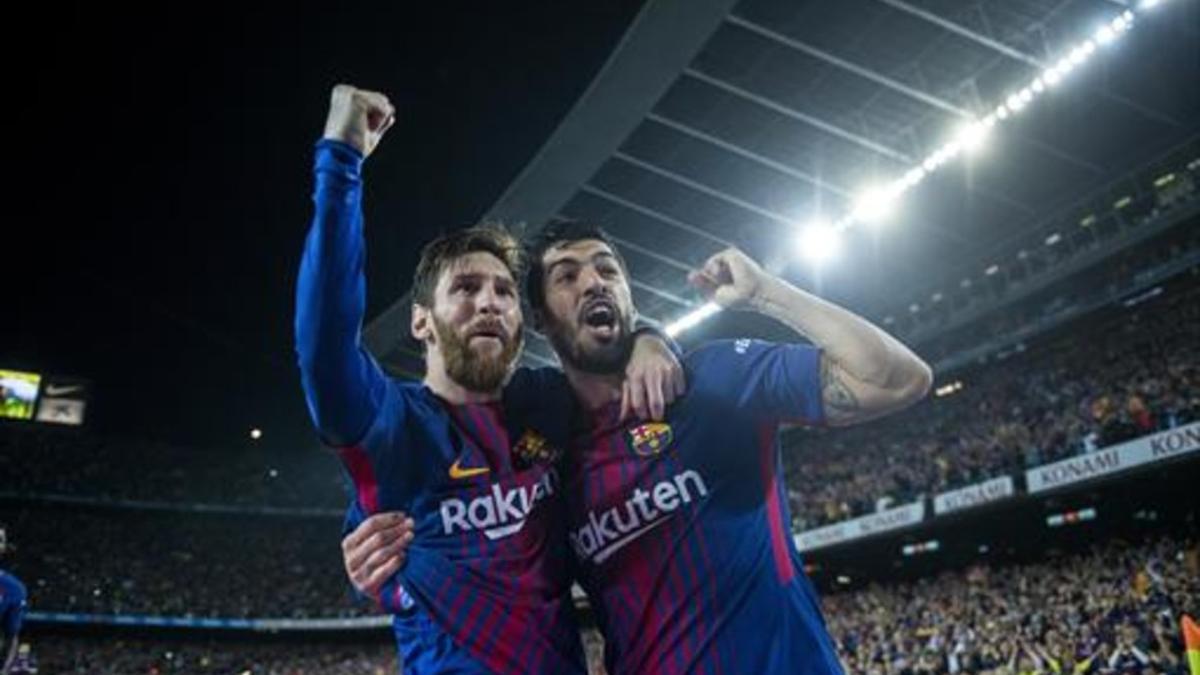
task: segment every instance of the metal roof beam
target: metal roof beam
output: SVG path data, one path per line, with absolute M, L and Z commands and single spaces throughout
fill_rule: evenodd
M 850 197 L 848 190 L 828 182 L 818 177 L 799 170 L 791 166 L 769 158 L 730 142 L 719 138 L 678 121 L 650 112 L 648 119 L 696 139 L 715 146 L 802 181 L 844 197 Z
M 621 160 L 645 170 L 673 181 L 697 191 L 779 223 L 785 226 L 791 226 L 795 220 L 780 213 L 764 208 L 723 191 L 703 184 L 670 170 L 627 154 L 622 151 L 617 151 L 613 156 Z
M 694 267 L 680 260 L 653 250 L 612 234 L 608 233 L 610 238 L 620 247 L 628 249 L 637 253 L 655 260 L 686 274 L 692 272 Z
M 630 284 L 633 288 L 637 288 L 686 309 L 693 309 L 697 304 L 673 293 L 661 289 L 632 277 L 630 277 Z
M 950 114 L 964 118 L 974 118 L 971 112 L 943 99 L 917 89 L 867 68 L 837 56 L 789 36 L 784 35 L 747 19 L 734 15 L 729 15 L 727 22 L 745 29 L 768 39 L 869 80 L 886 88 L 904 95 Z
M 913 164 L 914 160 L 904 153 L 871 140 L 813 116 L 794 109 L 710 75 L 690 67 L 684 70 L 684 74 L 704 82 L 729 93 L 772 110 L 792 119 L 814 127 L 826 133 L 850 142 L 873 152 L 906 164 Z
M 680 220 L 655 209 L 642 205 L 590 184 L 586 184 L 580 187 L 581 192 L 593 195 L 656 220 L 724 247 L 735 247 L 735 243 L 712 234 L 703 229 Z

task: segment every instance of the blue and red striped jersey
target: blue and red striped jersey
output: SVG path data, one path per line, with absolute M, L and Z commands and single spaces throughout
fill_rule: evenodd
M 617 410 L 605 407 L 582 422 L 564 464 L 564 493 L 568 507 L 569 539 L 577 559 L 578 573 L 606 640 L 606 664 L 611 673 L 778 673 L 825 674 L 842 672 L 815 595 L 793 542 L 777 434 L 782 422 L 822 423 L 819 364 L 820 352 L 813 347 L 740 340 L 716 342 L 685 357 L 689 392 L 670 407 L 665 423 L 617 422 Z
M 10 638 L 19 634 L 23 623 L 27 600 L 26 588 L 16 577 L 0 569 L 0 631 L 5 636 Z M 1 660 L 4 655 L 0 655 Z
M 568 434 L 570 395 L 565 379 L 558 371 L 518 371 L 505 389 L 502 403 L 453 406 L 420 383 L 389 379 L 360 344 L 364 302 L 361 154 L 345 144 L 324 140 L 317 146 L 315 216 L 307 239 L 298 282 L 296 324 L 297 348 L 306 400 L 315 423 L 326 442 L 336 448 L 355 490 L 348 525 L 376 512 L 403 510 L 415 520 L 415 535 L 404 569 L 385 584 L 379 602 L 395 614 L 394 626 L 405 672 L 584 673 L 582 649 L 569 592 L 571 560 L 566 545 L 558 460 Z

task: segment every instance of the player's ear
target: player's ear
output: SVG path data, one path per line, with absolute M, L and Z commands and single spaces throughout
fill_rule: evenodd
M 430 309 L 418 303 L 412 305 L 410 330 L 414 339 L 423 344 L 432 340 L 434 335 L 432 313 Z

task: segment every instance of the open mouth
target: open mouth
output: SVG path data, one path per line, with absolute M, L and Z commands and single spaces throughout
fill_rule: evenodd
M 582 322 L 584 326 L 601 335 L 612 335 L 618 328 L 618 316 L 616 306 L 608 299 L 599 299 L 586 304 L 582 313 Z

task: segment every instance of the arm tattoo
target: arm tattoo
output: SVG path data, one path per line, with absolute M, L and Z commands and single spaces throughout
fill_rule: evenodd
M 843 374 L 838 366 L 826 356 L 821 356 L 821 365 L 822 397 L 826 418 L 843 420 L 861 413 L 861 407 L 859 401 L 843 380 Z

